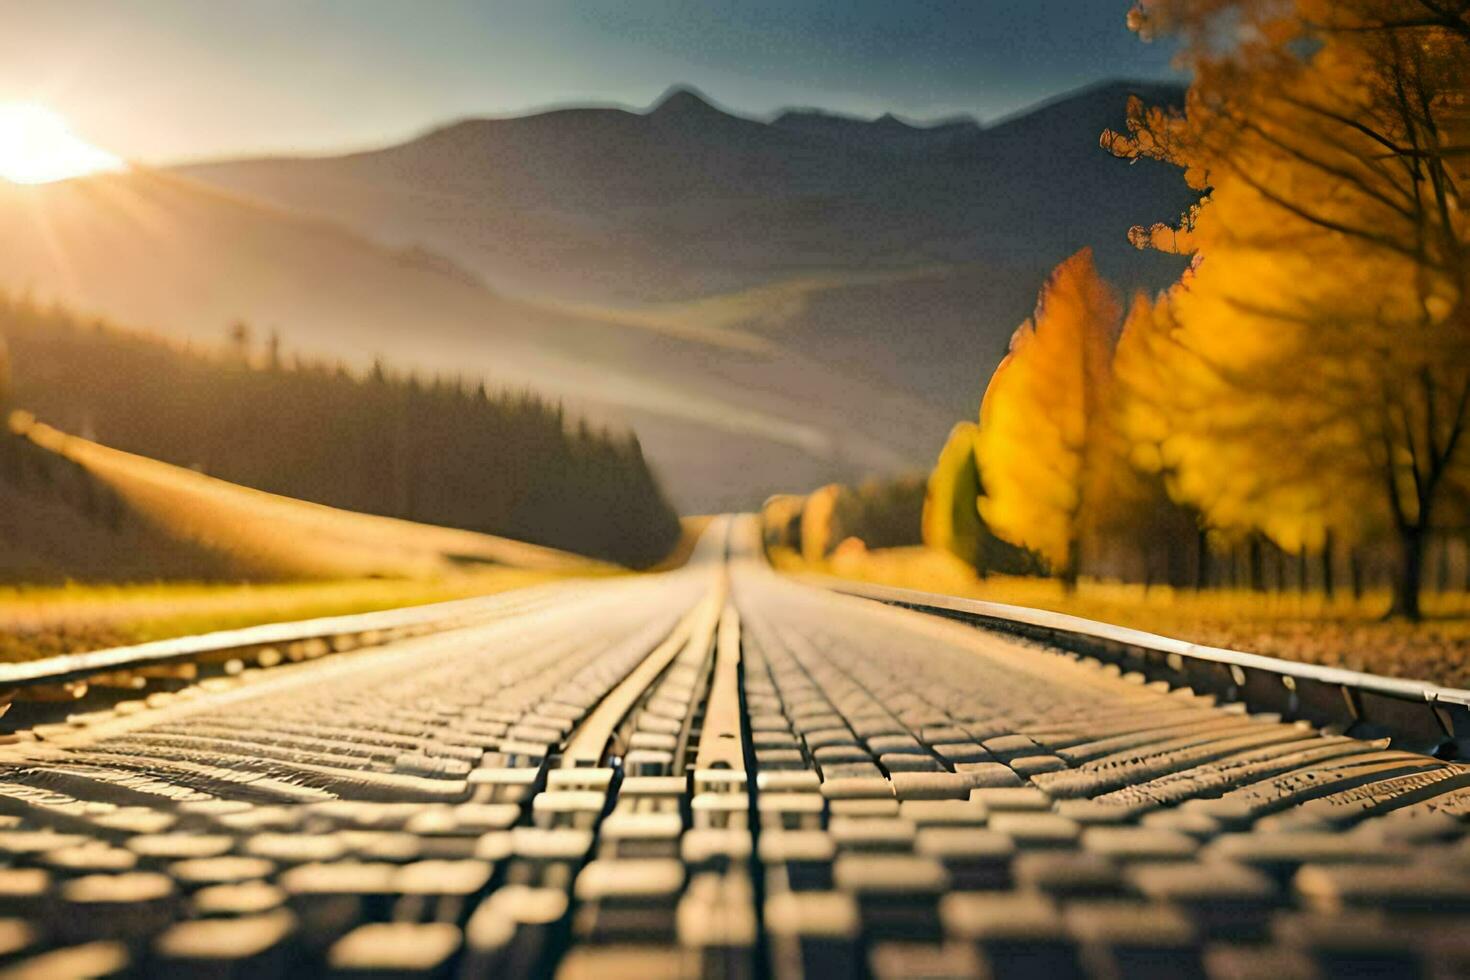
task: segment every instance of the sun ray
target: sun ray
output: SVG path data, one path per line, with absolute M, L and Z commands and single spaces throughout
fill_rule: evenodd
M 81 289 L 82 281 L 45 205 L 32 194 L 27 192 L 20 205 L 23 212 L 28 215 L 35 238 L 45 255 L 49 256 L 55 279 L 50 283 L 52 295 L 43 299 L 59 300 L 65 296 L 75 295 L 75 291 Z M 44 278 L 41 284 L 46 285 Z

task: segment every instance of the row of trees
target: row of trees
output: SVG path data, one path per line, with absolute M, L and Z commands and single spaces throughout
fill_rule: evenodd
M 776 495 L 765 501 L 760 517 L 767 551 L 782 548 L 797 552 L 806 562 L 817 563 L 830 556 L 849 540 L 856 539 L 867 549 L 905 548 L 939 540 L 983 574 L 1036 575 L 1045 571 L 1044 563 L 1035 553 L 1007 542 L 993 534 L 979 518 L 975 506 L 980 484 L 973 453 L 959 434 L 976 429 L 971 423 L 960 423 L 933 475 L 910 475 L 887 479 L 870 478 L 857 485 L 829 484 L 805 495 Z M 931 505 L 940 495 L 946 502 L 946 508 Z
M 1086 251 L 1059 265 L 987 389 L 977 429 L 958 431 L 945 458 L 962 457 L 967 444 L 984 481 L 974 499 L 961 481 L 936 470 L 930 506 L 982 522 L 1002 538 L 1034 550 L 1067 581 L 1130 544 L 1162 549 L 1193 539 L 1198 570 L 1243 551 L 1250 569 L 1271 549 L 1321 563 L 1320 579 L 1331 585 L 1334 552 L 1392 554 L 1393 613 L 1417 619 L 1429 540 L 1462 534 L 1470 521 L 1470 467 L 1464 435 L 1470 416 L 1470 8 L 1438 0 L 1141 0 L 1131 18 L 1141 35 L 1176 39 L 1193 80 L 1183 112 L 1130 103 L 1127 130 L 1103 134 L 1103 147 L 1126 159 L 1150 158 L 1178 165 L 1202 198 L 1175 224 L 1132 229 L 1135 244 L 1194 256 L 1184 279 L 1159 297 L 1135 296 L 1127 308 L 1099 278 Z M 934 542 L 959 547 L 936 526 Z
M 354 510 L 500 534 L 636 566 L 654 563 L 668 553 L 679 533 L 678 520 L 659 488 L 634 437 L 601 432 L 567 419 L 561 407 L 524 392 L 494 391 L 450 377 L 421 378 L 376 365 L 364 375 L 334 364 L 285 357 L 277 340 L 256 346 L 248 330 L 236 324 L 221 351 L 188 349 L 151 336 L 79 319 L 62 310 L 0 297 L 0 334 L 8 339 L 13 402 L 58 427 L 125 450 L 192 467 L 246 486 Z
M 924 477 L 915 475 L 888 480 L 870 479 L 854 487 L 841 484 L 828 484 L 806 495 L 778 495 L 768 499 L 761 510 L 766 548 L 787 547 L 811 561 L 822 560 L 847 538 L 859 538 L 868 548 L 891 548 L 919 544 L 919 530 L 926 489 Z

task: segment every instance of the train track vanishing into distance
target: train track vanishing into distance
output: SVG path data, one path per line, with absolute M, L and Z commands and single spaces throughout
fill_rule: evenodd
M 1069 617 L 847 583 L 801 581 L 777 575 L 762 561 L 753 519 L 717 519 L 685 568 L 662 574 L 543 585 L 482 600 L 269 627 L 0 667 L 0 689 L 11 702 L 0 743 L 0 976 L 687 977 L 1205 976 L 1464 975 L 1470 971 L 1470 781 L 1465 692 L 1203 648 Z

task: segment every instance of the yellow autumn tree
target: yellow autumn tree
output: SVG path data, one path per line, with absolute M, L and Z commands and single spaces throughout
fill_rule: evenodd
M 1113 357 L 1110 396 L 1106 407 L 1108 426 L 1100 436 L 1112 442 L 1103 448 L 1101 465 L 1095 466 L 1091 498 L 1095 503 L 1094 532 L 1114 548 L 1133 552 L 1140 567 L 1127 573 L 1148 583 L 1160 577 L 1176 587 L 1191 584 L 1203 588 L 1209 558 L 1204 524 L 1199 513 L 1171 487 L 1172 471 L 1164 464 L 1164 445 L 1175 430 L 1178 397 L 1173 390 L 1182 366 L 1166 304 L 1155 303 L 1141 291 L 1132 298 Z
M 806 561 L 814 563 L 823 560 L 844 540 L 851 535 L 858 525 L 859 503 L 851 490 L 839 484 L 829 484 L 818 489 L 805 498 L 802 508 L 800 522 L 802 556 Z
M 1147 294 L 1140 291 L 1134 295 L 1122 328 L 1113 363 L 1115 391 L 1120 395 L 1116 400 L 1115 421 L 1122 437 L 1127 442 L 1130 460 L 1141 473 L 1162 472 L 1162 447 L 1172 430 L 1173 422 L 1171 412 L 1175 402 L 1169 390 L 1174 383 L 1178 359 L 1174 352 L 1165 304 L 1155 304 Z
M 1192 270 L 1163 300 L 1178 341 L 1162 388 L 1172 400 L 1158 458 L 1178 496 L 1198 506 L 1215 526 L 1259 528 L 1286 548 L 1319 548 L 1329 529 L 1364 538 L 1387 532 L 1398 551 L 1393 612 L 1417 618 L 1426 541 L 1467 463 L 1463 434 L 1470 417 L 1470 217 L 1463 205 L 1470 182 L 1470 9 L 1438 0 L 1141 0 L 1131 17 L 1141 34 L 1176 38 L 1193 79 L 1183 114 L 1131 104 L 1127 133 L 1105 133 L 1104 144 L 1123 157 L 1153 157 L 1181 165 L 1189 182 L 1208 196 L 1176 225 L 1133 229 L 1137 244 L 1196 254 Z
M 799 548 L 800 524 L 806 497 L 798 495 L 783 494 L 772 496 L 764 502 L 761 512 L 762 538 L 767 551 L 778 547 Z
M 953 427 L 927 483 L 922 516 L 922 538 L 926 546 L 949 552 L 972 566 L 978 566 L 984 531 L 979 515 L 978 502 L 981 491 L 980 477 L 975 457 L 975 447 L 978 425 L 962 421 Z
M 1122 310 L 1112 290 L 1099 278 L 1089 249 L 1083 249 L 1058 265 L 1043 288 L 1035 314 L 1014 333 L 1009 352 L 992 376 L 982 403 L 976 453 L 984 484 L 979 513 L 998 537 L 1041 554 L 1067 584 L 1076 582 L 1082 537 L 1096 506 L 1088 488 L 1096 486 L 1112 445 L 1106 409 L 1111 383 L 1111 360 Z

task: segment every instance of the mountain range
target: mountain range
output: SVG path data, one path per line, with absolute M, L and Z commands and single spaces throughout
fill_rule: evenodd
M 1118 162 L 1097 146 L 1101 129 L 1121 123 L 1128 94 L 1174 104 L 1181 94 L 1169 86 L 1117 82 L 1091 87 L 987 126 L 967 118 L 920 124 L 887 115 L 870 120 L 803 108 L 756 120 L 723 109 L 693 90 L 677 87 L 644 112 L 594 106 L 452 123 L 393 146 L 346 155 L 213 161 L 0 190 L 0 287 L 32 290 L 120 321 L 214 342 L 235 317 L 280 334 L 286 346 L 363 365 L 378 354 L 401 366 L 485 377 L 554 394 L 597 423 L 632 427 L 685 512 L 752 506 L 768 493 L 928 465 L 953 419 L 974 414 L 983 385 L 1052 265 L 1082 246 L 1094 247 L 1101 270 L 1123 288 L 1159 288 L 1180 272 L 1177 258 L 1132 250 L 1128 226 L 1173 218 L 1192 200 L 1177 172 L 1160 165 Z

